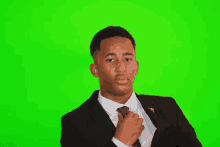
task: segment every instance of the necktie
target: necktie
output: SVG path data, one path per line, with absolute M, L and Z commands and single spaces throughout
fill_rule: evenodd
M 117 109 L 118 112 L 122 114 L 123 118 L 127 115 L 127 112 L 126 112 L 129 108 L 125 106 L 122 107 Z M 141 147 L 141 145 L 139 139 L 137 139 L 137 141 L 131 146 L 134 147 Z

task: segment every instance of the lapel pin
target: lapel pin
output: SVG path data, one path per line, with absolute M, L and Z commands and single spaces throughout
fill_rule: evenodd
M 148 110 L 149 108 L 154 114 L 154 108 L 150 107 L 150 109 L 148 106 Z

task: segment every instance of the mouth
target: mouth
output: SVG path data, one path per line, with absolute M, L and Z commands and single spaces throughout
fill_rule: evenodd
M 119 84 L 120 84 L 124 85 L 128 83 L 128 79 L 116 79 L 116 83 Z

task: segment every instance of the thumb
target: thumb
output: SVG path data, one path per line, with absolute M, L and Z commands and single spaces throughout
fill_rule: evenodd
M 121 113 L 118 114 L 119 120 L 120 121 L 124 120 L 123 119 L 123 117 Z

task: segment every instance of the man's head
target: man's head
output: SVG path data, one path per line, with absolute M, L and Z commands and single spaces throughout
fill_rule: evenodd
M 98 32 L 94 37 L 90 46 L 90 52 L 93 57 L 94 63 L 90 65 L 90 69 L 93 76 L 98 77 L 100 85 L 101 90 L 106 90 L 109 92 L 119 96 L 127 93 L 134 90 L 132 86 L 134 81 L 135 76 L 138 72 L 138 67 L 139 65 L 135 58 L 135 43 L 133 37 L 124 29 L 120 27 L 114 27 L 110 26 Z

